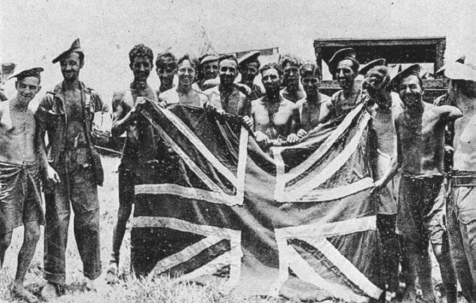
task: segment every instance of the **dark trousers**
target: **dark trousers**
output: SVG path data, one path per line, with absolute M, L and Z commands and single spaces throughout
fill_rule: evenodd
M 398 276 L 400 249 L 399 240 L 396 231 L 396 215 L 377 214 L 377 228 L 379 231 L 381 241 L 383 248 L 383 263 L 382 270 L 385 278 L 385 282 L 388 286 L 388 291 L 393 292 L 397 291 L 399 284 Z
M 61 183 L 57 184 L 51 193 L 45 194 L 46 214 L 45 241 L 44 268 L 44 278 L 50 282 L 64 285 L 66 264 L 65 255 L 68 237 L 68 229 L 70 218 L 71 206 L 74 212 L 74 234 L 80 256 L 83 263 L 83 275 L 90 279 L 95 279 L 100 276 L 101 272 L 99 215 L 99 205 L 95 175 L 93 168 L 89 165 L 82 165 L 75 163 L 68 163 L 65 170 L 57 169 L 61 179 Z

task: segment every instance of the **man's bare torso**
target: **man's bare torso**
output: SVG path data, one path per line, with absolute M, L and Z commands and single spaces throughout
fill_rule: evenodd
M 399 149 L 398 153 L 401 160 L 401 168 L 403 173 L 416 176 L 427 176 L 442 175 L 444 171 L 443 166 L 445 124 L 450 121 L 445 121 L 442 114 L 448 106 L 437 107 L 433 105 L 424 103 L 423 112 L 410 114 L 408 109 L 399 114 L 395 123 L 398 139 Z
M 272 103 L 265 100 L 266 96 L 252 102 L 251 114 L 254 121 L 254 131 L 259 131 L 267 135 L 271 139 L 277 139 L 279 135 L 286 137 L 295 130 L 293 129 L 295 121 L 295 116 L 298 114 L 296 105 L 290 101 L 281 98 L 280 102 Z
M 34 116 L 31 110 L 21 111 L 17 111 L 11 104 L 9 100 L 4 102 L 0 103 L 0 161 L 2 161 L 17 164 L 21 164 L 25 161 L 35 161 L 37 158 L 35 148 L 35 121 Z
M 476 99 L 465 98 L 467 99 L 462 101 L 466 105 L 463 111 L 463 117 L 455 121 L 454 128 L 455 129 L 454 146 L 455 151 L 454 156 L 454 169 L 459 170 L 472 171 L 476 171 L 476 110 L 474 106 L 476 102 Z

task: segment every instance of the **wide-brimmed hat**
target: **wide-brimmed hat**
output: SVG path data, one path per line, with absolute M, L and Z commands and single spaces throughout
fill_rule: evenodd
M 9 78 L 10 79 L 14 78 L 21 79 L 28 77 L 35 77 L 40 78 L 40 73 L 44 71 L 44 69 L 40 67 L 34 67 L 36 68 L 27 69 L 20 72 L 14 75 Z
M 400 83 L 403 79 L 411 75 L 416 75 L 414 76 L 420 77 L 421 72 L 422 68 L 419 64 L 413 64 L 408 67 L 404 69 L 394 76 L 390 82 L 389 83 L 389 87 L 394 88 L 396 88 Z
M 386 59 L 382 58 L 380 58 L 369 62 L 359 70 L 359 74 L 361 74 L 365 76 L 373 67 L 380 66 L 386 66 Z
M 453 80 L 457 80 L 476 81 L 476 65 L 469 63 L 464 56 L 460 58 L 455 62 L 445 65 L 443 71 L 442 71 L 445 76 Z
M 356 54 L 354 49 L 352 48 L 343 48 L 345 49 L 341 49 L 334 53 L 334 54 L 328 63 L 329 71 L 330 71 L 332 75 L 334 75 L 336 71 L 338 63 L 346 59 L 349 59 L 354 62 L 358 64 L 358 62 L 356 59 Z
M 81 50 L 80 41 L 78 37 L 72 44 L 70 48 L 62 53 L 52 60 L 53 65 L 54 64 L 58 62 L 64 58 L 66 56 L 73 52 L 82 53 L 83 53 L 82 48 Z

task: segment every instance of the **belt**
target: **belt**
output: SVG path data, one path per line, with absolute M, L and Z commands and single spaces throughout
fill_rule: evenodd
M 451 179 L 452 185 L 458 187 L 475 187 L 476 185 L 476 171 L 459 171 L 455 170 L 452 174 Z

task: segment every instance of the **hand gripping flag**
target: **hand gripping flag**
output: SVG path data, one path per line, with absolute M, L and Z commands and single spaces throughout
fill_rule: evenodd
M 208 114 L 201 109 L 177 105 L 169 109 L 164 109 L 150 103 L 141 113 L 150 122 L 163 140 L 163 148 L 157 151 L 158 164 L 135 189 L 136 201 L 132 232 L 132 265 L 137 275 L 167 274 L 184 280 L 192 280 L 201 283 L 216 283 L 225 290 L 244 295 L 267 295 L 308 300 L 337 299 L 356 302 L 365 302 L 381 297 L 383 284 L 380 275 L 380 245 L 376 224 L 375 202 L 371 194 L 373 183 L 370 172 L 368 136 L 370 117 L 361 104 L 340 121 L 332 121 L 316 128 L 297 145 L 272 147 L 270 152 L 263 152 L 245 128 L 240 126 L 239 119 Z

